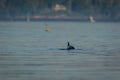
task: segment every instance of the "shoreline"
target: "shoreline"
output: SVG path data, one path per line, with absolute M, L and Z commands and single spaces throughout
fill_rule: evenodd
M 26 21 L 27 22 L 34 21 L 64 21 L 68 22 L 66 21 L 70 22 L 68 21 L 76 22 L 80 22 L 78 21 L 83 22 L 90 22 L 90 20 L 87 16 L 87 18 L 69 18 L 71 17 L 65 18 L 32 18 L 34 17 L 30 18 L 29 17 L 29 21 L 26 20 L 28 19 L 25 17 L 21 18 L 23 17 L 19 18 L 15 18 L 7 17 L 5 18 L 0 18 L 0 21 Z M 95 18 L 95 21 L 98 22 L 120 22 L 120 19 L 116 19 L 104 18 Z

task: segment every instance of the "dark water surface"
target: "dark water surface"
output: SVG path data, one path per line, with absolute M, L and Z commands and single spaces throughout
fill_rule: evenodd
M 0 80 L 120 80 L 120 23 L 91 23 L 69 22 L 47 22 L 47 23 L 50 27 L 51 31 L 50 32 L 46 32 L 44 22 L 0 22 Z M 71 44 L 75 46 L 76 50 L 67 51 L 65 50 L 59 50 L 62 48 L 66 48 L 67 42 L 69 40 Z

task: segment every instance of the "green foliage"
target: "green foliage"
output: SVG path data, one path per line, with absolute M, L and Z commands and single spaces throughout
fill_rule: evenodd
M 82 15 L 87 14 L 85 15 L 91 14 L 96 15 L 94 14 L 105 15 L 111 14 L 113 15 L 120 14 L 120 0 L 0 0 L 0 13 L 1 11 L 0 15 L 4 13 L 5 14 L 14 15 L 12 14 L 17 15 L 26 15 L 28 12 L 33 15 L 37 15 L 43 13 L 47 13 L 47 15 L 54 14 L 52 13 L 56 14 L 57 15 L 56 13 L 58 13 L 59 12 L 53 13 L 56 12 L 53 9 L 53 7 L 56 5 L 54 4 L 59 4 L 65 6 L 67 9 L 67 11 L 64 11 L 60 14 L 69 14 L 69 11 L 75 15 L 75 13 L 78 14 L 84 14 Z
M 5 6 L 6 0 L 0 0 L 0 8 L 5 8 Z

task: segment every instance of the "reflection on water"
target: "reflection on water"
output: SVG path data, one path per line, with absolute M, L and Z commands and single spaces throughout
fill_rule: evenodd
M 33 22 L 29 23 L 25 22 L 0 22 L 0 80 L 119 80 L 120 78 L 119 73 L 120 75 L 120 63 L 119 65 L 120 59 L 120 31 L 119 23 L 96 23 L 90 24 L 92 23 L 66 22 L 48 22 L 48 24 L 51 28 L 51 32 L 47 33 L 44 29 L 45 29 L 44 23 L 40 22 Z M 66 48 L 68 40 L 71 44 L 75 46 L 76 50 L 66 51 L 68 50 L 59 50 L 62 48 Z

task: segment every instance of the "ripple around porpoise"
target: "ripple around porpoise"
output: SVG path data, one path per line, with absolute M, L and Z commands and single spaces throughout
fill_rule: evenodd
M 51 50 L 55 51 L 53 50 L 64 51 L 84 51 L 84 49 L 80 49 L 68 50 L 65 48 L 50 48 L 47 50 Z

